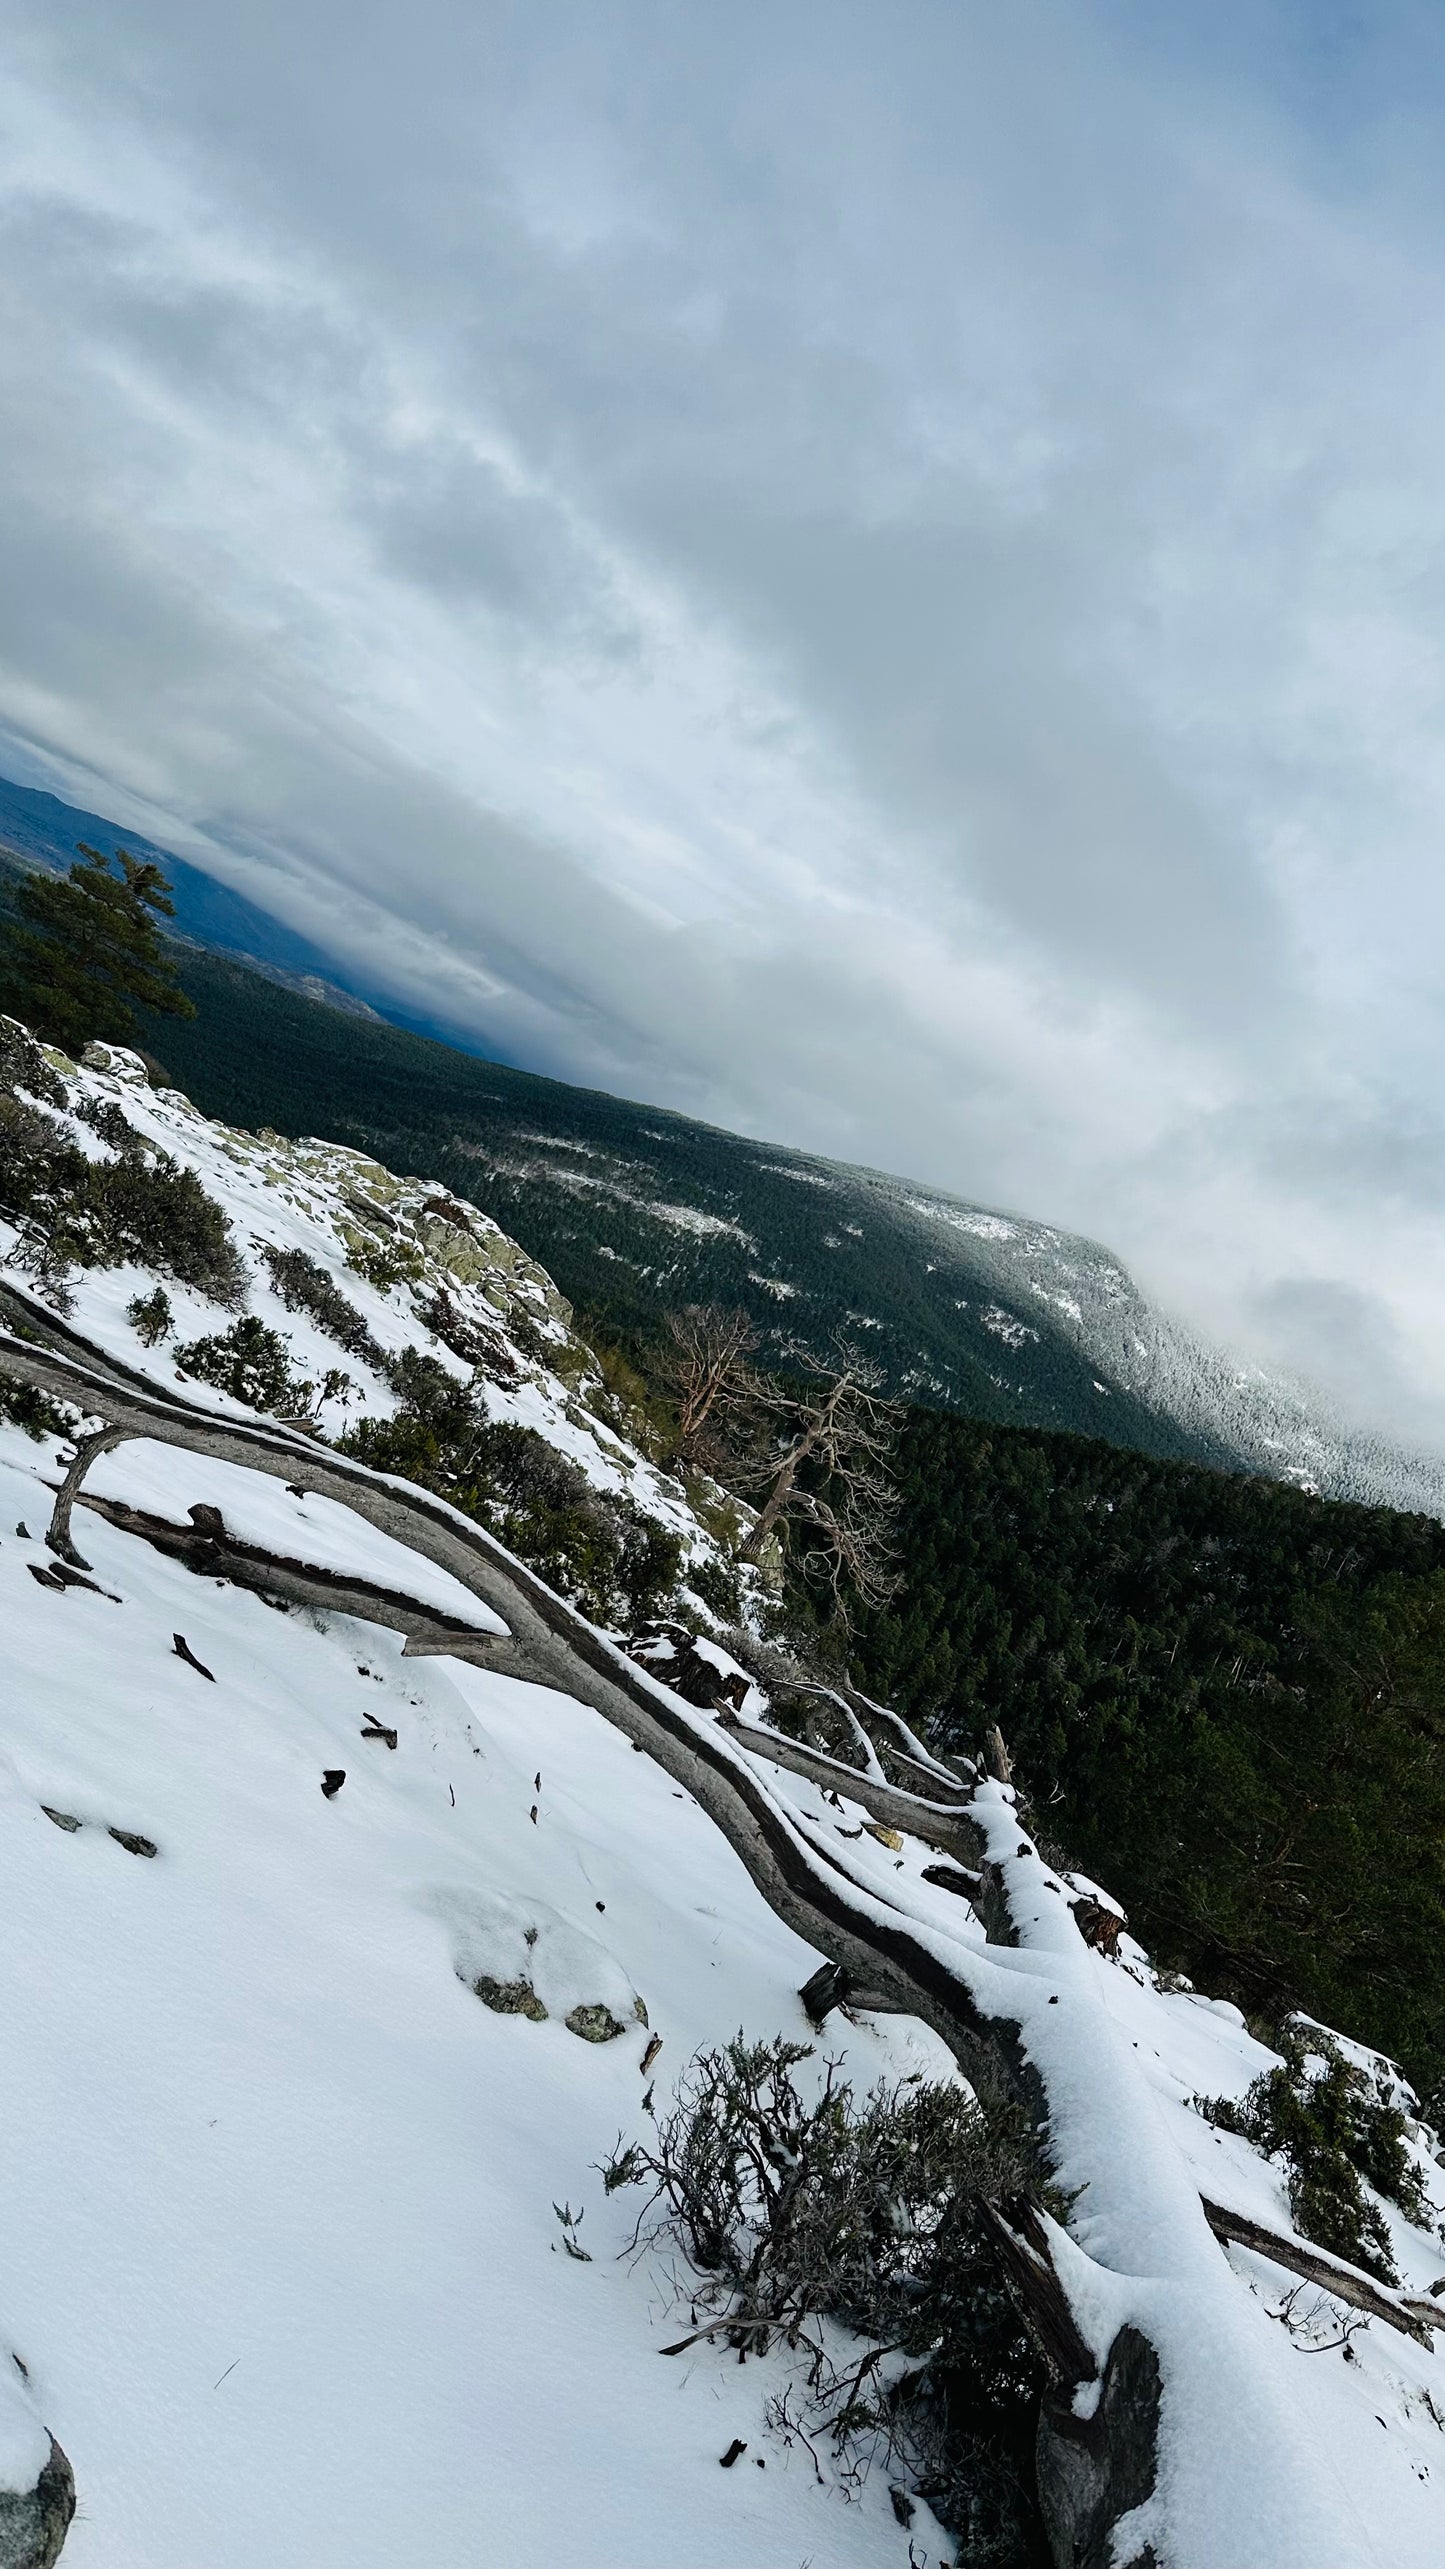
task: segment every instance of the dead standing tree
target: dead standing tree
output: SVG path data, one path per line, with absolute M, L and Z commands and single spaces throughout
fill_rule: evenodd
M 767 1390 L 750 1361 L 760 1339 L 747 1313 L 706 1304 L 667 1314 L 668 1343 L 661 1351 L 656 1366 L 679 1411 L 671 1461 L 724 1472 L 737 1451 L 739 1426 L 756 1415 Z
M 745 1468 L 746 1478 L 766 1493 L 740 1555 L 757 1563 L 771 1537 L 787 1526 L 801 1530 L 803 1567 L 827 1579 L 839 1620 L 846 1624 L 848 1593 L 872 1605 L 895 1592 L 893 1529 L 898 1495 L 888 1467 L 898 1438 L 899 1410 L 882 1392 L 884 1376 L 851 1342 L 839 1337 L 825 1361 L 798 1344 L 788 1349 L 788 1367 L 795 1376 L 812 1377 L 808 1389 L 769 1380 L 760 1395 L 778 1428 L 771 1454 Z

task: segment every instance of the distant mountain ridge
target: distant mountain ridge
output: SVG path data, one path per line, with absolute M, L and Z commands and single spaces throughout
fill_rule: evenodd
M 191 1024 L 157 1023 L 149 1040 L 203 1111 L 236 1123 L 346 1141 L 409 1173 L 437 1175 L 484 1209 L 546 1266 L 578 1309 L 620 1336 L 652 1334 L 666 1308 L 708 1299 L 747 1307 L 776 1356 L 795 1338 L 819 1345 L 840 1330 L 870 1351 L 901 1398 L 1002 1424 L 1069 1429 L 1152 1454 L 1263 1474 L 1328 1494 L 1445 1516 L 1445 1464 L 1341 1427 L 1308 1390 L 1204 1346 L 1150 1303 L 1110 1251 L 1080 1236 L 927 1186 L 749 1139 L 676 1114 L 478 1059 L 380 1022 L 341 1018 L 218 957 L 191 954 L 182 969 L 200 1013 Z
M 157 858 L 173 883 L 184 978 L 201 1007 L 195 1025 L 156 1022 L 148 1040 L 207 1114 L 350 1142 L 415 1175 L 438 1174 L 484 1208 L 549 1268 L 581 1310 L 623 1335 L 651 1333 L 666 1307 L 707 1298 L 747 1307 L 776 1355 L 793 1338 L 819 1344 L 841 1330 L 867 1347 L 900 1397 L 998 1423 L 1071 1430 L 1149 1453 L 1265 1474 L 1321 1492 L 1445 1516 L 1445 1458 L 1413 1455 L 1337 1423 L 1317 1392 L 1206 1346 L 1146 1299 L 1117 1258 L 1099 1244 L 1017 1213 L 979 1205 L 937 1188 L 743 1137 L 677 1114 L 524 1072 L 407 1030 L 336 980 L 334 959 L 248 900 L 144 837 L 50 795 L 0 778 L 0 867 L 69 864 L 80 837 Z
M 161 864 L 170 882 L 175 909 L 174 928 L 181 940 L 208 950 L 231 954 L 264 976 L 347 1013 L 376 1015 L 367 1000 L 335 981 L 335 960 L 244 896 L 140 834 L 50 794 L 0 777 L 0 869 L 11 873 L 29 866 L 68 869 L 81 842 L 99 843 L 108 856 L 118 845 Z

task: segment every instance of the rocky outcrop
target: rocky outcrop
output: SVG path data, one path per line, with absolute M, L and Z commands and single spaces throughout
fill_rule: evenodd
M 52 2436 L 48 2458 L 32 2488 L 23 2492 L 0 2490 L 0 2569 L 50 2569 L 61 2553 L 76 2507 L 74 2478 L 68 2458 Z

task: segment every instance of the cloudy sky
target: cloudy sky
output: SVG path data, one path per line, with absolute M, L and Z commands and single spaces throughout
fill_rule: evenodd
M 949 1186 L 1102 1236 L 1168 1301 L 1237 1345 L 1314 1371 L 1351 1413 L 1445 1440 L 1445 15 L 1388 0 L 765 0 L 516 0 L 0 0 L 0 769 L 146 826 L 318 938 L 350 974 L 525 1064 Z

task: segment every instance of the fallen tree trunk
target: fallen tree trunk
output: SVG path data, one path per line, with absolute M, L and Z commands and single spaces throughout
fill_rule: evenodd
M 507 1623 L 508 1645 L 490 1644 L 486 1666 L 590 1704 L 685 1786 L 728 1839 L 774 1912 L 872 2003 L 903 2009 L 935 2027 L 974 2086 L 1007 2088 L 1051 2144 L 1065 2128 L 1050 2111 L 1050 2066 L 1068 2062 L 1065 2096 L 1081 2055 L 1058 2047 L 1065 2006 L 1087 2009 L 1102 2115 L 1073 2124 L 1075 2156 L 1064 2171 L 1089 2189 L 1093 2257 L 1050 2223 L 998 2216 L 1017 2244 L 1012 2271 L 1056 2381 L 1040 2434 L 1040 2495 L 1058 2561 L 1076 2569 L 1113 2559 L 1113 2528 L 1155 2488 L 1161 2416 L 1171 2416 L 1171 2501 L 1210 2525 L 1205 2548 L 1180 2553 L 1213 2569 L 1239 2569 L 1244 2525 L 1229 2523 L 1230 2464 L 1252 2453 L 1252 2487 L 1271 2486 L 1270 2525 L 1250 2524 L 1273 2568 L 1369 2558 L 1368 2540 L 1340 2542 L 1342 2493 L 1320 2496 L 1311 2455 L 1296 2440 L 1248 2334 L 1248 2311 L 1192 2189 L 1149 2157 L 1150 2108 L 1098 2002 L 1091 1963 L 1066 1899 L 1020 1828 L 1007 1786 L 986 1780 L 967 1809 L 924 1800 L 788 1744 L 772 1732 L 743 1734 L 685 1706 L 470 1520 L 427 1492 L 376 1473 L 285 1427 L 193 1406 L 98 1353 L 49 1313 L 0 1283 L 0 1306 L 25 1332 L 0 1331 L 0 1365 L 99 1420 L 108 1442 L 134 1436 L 230 1461 L 323 1492 L 457 1578 Z M 758 1760 L 798 1765 L 927 1844 L 946 1845 L 979 1874 L 990 1947 L 963 1944 L 849 1870 L 842 1851 L 769 1788 Z M 1204 2343 L 1230 2369 L 1232 2453 L 1191 2445 L 1189 2381 Z M 1138 2569 L 1173 2569 L 1175 2553 L 1149 2536 L 1132 2548 Z M 384 1622 L 411 1603 L 375 1589 L 360 1610 Z M 1161 2323 L 1129 2315 L 1133 2276 L 1150 2278 L 1141 2306 L 1173 2314 Z M 229 1546 L 233 1558 L 260 1579 L 254 1548 Z M 1100 2158 L 1090 2135 L 1102 2118 L 1111 2148 Z M 312 1565 L 285 1564 L 282 1575 L 314 1583 Z M 1090 2335 L 1111 2306 L 1120 2314 L 1099 2343 Z M 1102 2384 L 1086 2417 L 1079 2393 Z M 83 1470 L 66 1476 L 72 1505 Z

